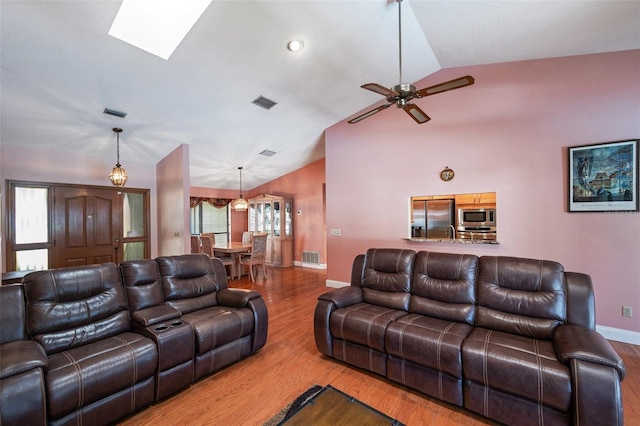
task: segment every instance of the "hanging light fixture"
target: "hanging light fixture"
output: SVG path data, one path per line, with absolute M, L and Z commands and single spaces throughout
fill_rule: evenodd
M 242 171 L 243 167 L 242 166 L 238 167 L 238 168 L 240 175 L 240 196 L 237 200 L 232 201 L 231 206 L 234 210 L 242 212 L 247 211 L 248 207 L 248 201 L 242 197 Z
M 123 130 L 120 128 L 113 128 L 112 130 L 116 133 L 117 137 L 117 161 L 115 166 L 109 175 L 109 178 L 114 186 L 119 187 L 124 186 L 128 178 L 125 169 L 120 165 L 119 160 L 119 135 Z

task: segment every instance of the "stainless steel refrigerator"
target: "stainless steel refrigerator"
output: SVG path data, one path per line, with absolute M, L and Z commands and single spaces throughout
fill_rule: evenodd
M 440 239 L 453 238 L 454 234 L 454 200 L 430 200 L 426 202 L 426 238 L 435 238 Z

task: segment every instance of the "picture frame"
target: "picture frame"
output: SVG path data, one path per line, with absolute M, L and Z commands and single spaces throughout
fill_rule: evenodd
M 589 145 L 568 147 L 568 212 L 639 212 L 638 175 L 638 139 L 611 142 Z

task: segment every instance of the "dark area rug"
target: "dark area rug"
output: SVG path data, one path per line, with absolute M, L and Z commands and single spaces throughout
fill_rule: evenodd
M 375 426 L 405 426 L 400 422 L 361 402 L 355 398 L 329 385 L 324 387 L 316 385 L 307 390 L 268 421 L 263 426 L 295 425 L 302 426 L 314 425 L 335 426 L 339 425 L 360 426 L 366 425 Z
M 265 422 L 263 426 L 276 426 L 282 422 L 286 420 L 302 406 L 306 402 L 322 391 L 323 387 L 319 385 L 314 385 L 299 396 L 291 403 L 277 413 L 273 418 L 266 422 Z

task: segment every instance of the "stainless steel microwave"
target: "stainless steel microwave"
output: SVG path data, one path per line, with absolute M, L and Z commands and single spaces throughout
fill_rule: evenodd
M 496 208 L 462 208 L 457 210 L 457 227 L 459 231 L 470 230 L 474 230 L 474 228 L 479 231 L 490 232 L 496 232 Z

